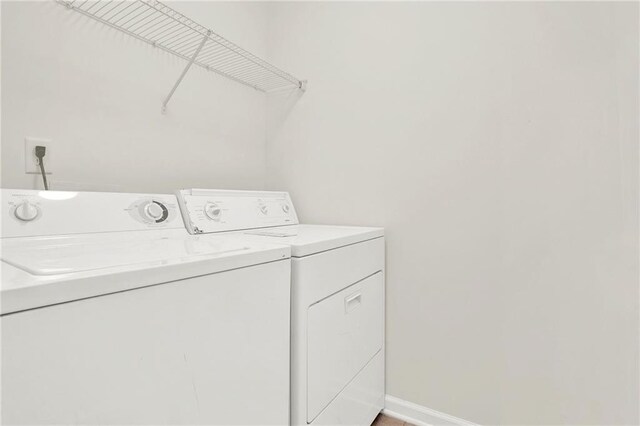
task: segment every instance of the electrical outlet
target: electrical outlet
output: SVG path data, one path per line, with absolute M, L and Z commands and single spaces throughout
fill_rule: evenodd
M 31 137 L 25 137 L 25 173 L 30 174 L 41 174 L 37 158 L 35 155 L 35 146 L 46 146 L 46 153 L 43 159 L 46 174 L 48 175 L 53 173 L 53 165 L 54 165 L 52 153 L 52 149 L 53 141 L 50 139 L 35 138 Z

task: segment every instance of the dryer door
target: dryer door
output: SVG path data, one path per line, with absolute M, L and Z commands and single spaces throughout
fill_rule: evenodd
M 383 312 L 384 293 L 382 272 L 378 272 L 309 307 L 308 312 L 308 344 L 307 421 L 311 422 L 348 384 L 377 352 L 382 348 L 384 323 Z

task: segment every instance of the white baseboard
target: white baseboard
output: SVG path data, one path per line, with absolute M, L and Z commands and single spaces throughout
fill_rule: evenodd
M 452 426 L 478 426 L 477 424 L 425 407 L 389 395 L 385 395 L 385 407 L 382 414 L 419 426 L 438 426 L 443 425 Z

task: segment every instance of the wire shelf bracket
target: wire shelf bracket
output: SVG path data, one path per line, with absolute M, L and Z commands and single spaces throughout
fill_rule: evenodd
M 204 36 L 199 46 L 186 66 L 176 82 L 171 90 L 163 102 L 161 112 L 166 114 L 166 109 L 167 105 L 174 93 L 177 88 L 196 59 L 198 55 L 204 46 L 208 39 L 208 36 L 212 33 L 209 31 L 205 37 Z
M 228 40 L 157 0 L 56 0 L 61 4 L 72 10 L 82 14 L 187 61 L 186 66 L 162 104 L 162 113 L 166 112 L 167 104 L 193 64 L 242 84 L 266 93 L 277 90 L 295 88 L 306 91 L 306 80 L 300 80 L 293 76 L 245 50 Z

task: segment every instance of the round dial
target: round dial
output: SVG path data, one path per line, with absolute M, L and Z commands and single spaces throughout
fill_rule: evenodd
M 282 209 L 284 213 L 288 213 L 290 209 L 289 205 L 285 204 L 282 204 Z
M 151 201 L 144 203 L 141 207 L 141 213 L 143 218 L 154 222 L 159 223 L 164 222 L 168 217 L 168 211 L 166 207 L 162 203 L 155 201 Z
M 220 221 L 222 213 L 222 211 L 220 207 L 215 203 L 207 203 L 204 208 L 205 215 L 210 219 L 216 221 Z
M 260 212 L 264 215 L 267 215 L 268 213 L 268 207 L 265 205 L 263 204 L 259 206 L 259 208 Z
M 144 208 L 145 213 L 148 217 L 153 219 L 156 220 L 162 217 L 162 212 L 163 214 L 162 208 L 157 204 L 153 202 L 146 204 Z
M 33 204 L 28 201 L 24 201 L 16 207 L 14 213 L 15 217 L 20 220 L 26 222 L 31 221 L 37 218 L 39 214 L 39 210 L 37 206 Z

